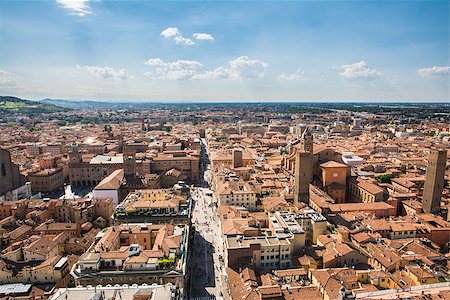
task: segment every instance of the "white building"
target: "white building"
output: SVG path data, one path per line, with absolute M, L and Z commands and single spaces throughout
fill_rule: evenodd
M 120 188 L 124 182 L 124 169 L 118 169 L 102 180 L 94 189 L 92 193 L 94 198 L 112 198 L 113 208 L 115 208 L 119 203 L 120 198 L 119 191 Z

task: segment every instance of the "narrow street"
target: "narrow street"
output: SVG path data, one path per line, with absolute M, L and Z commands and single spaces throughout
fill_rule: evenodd
M 209 188 L 211 180 L 211 172 L 204 142 L 202 139 L 203 154 L 201 160 L 201 172 L 202 180 L 200 186 L 195 187 L 191 193 L 194 205 L 193 206 L 192 218 L 193 234 L 194 238 L 191 247 L 190 272 L 191 276 L 190 285 L 190 299 L 230 299 L 227 290 L 226 274 L 220 225 L 217 209 L 217 204 L 213 203 L 212 190 Z

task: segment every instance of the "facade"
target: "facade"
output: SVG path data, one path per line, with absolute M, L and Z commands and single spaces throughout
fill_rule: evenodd
M 233 168 L 236 168 L 243 167 L 243 153 L 241 149 L 234 149 L 233 152 L 233 160 L 232 165 L 233 163 Z
M 20 198 L 25 198 L 31 196 L 30 186 L 26 184 L 26 180 L 25 176 L 21 175 L 19 171 L 19 167 L 11 161 L 11 157 L 9 151 L 0 148 L 0 200 L 4 201 L 7 200 L 17 200 Z
M 93 190 L 93 196 L 96 198 L 108 198 L 112 199 L 113 208 L 115 208 L 120 202 L 122 200 L 120 196 L 120 189 L 124 183 L 124 169 L 118 169 L 113 172 L 108 176 L 101 181 Z
M 447 151 L 442 149 L 441 150 L 433 149 L 429 153 L 428 163 L 423 194 L 422 206 L 424 213 L 435 213 L 439 212 L 440 208 L 440 204 L 442 192 L 444 187 L 444 179 L 445 171 L 447 160 Z
M 216 194 L 219 201 L 220 205 L 235 206 L 242 206 L 246 208 L 251 211 L 256 210 L 256 202 L 257 198 L 255 189 L 247 182 L 241 181 L 219 181 L 217 184 Z
M 343 164 L 333 161 L 329 161 L 320 165 L 322 169 L 322 183 L 327 194 L 331 196 L 337 203 L 346 203 L 346 190 L 347 186 L 346 182 L 347 172 L 347 165 Z
M 360 180 L 356 178 L 351 178 L 348 182 L 348 188 L 351 199 L 356 199 L 357 202 L 369 203 L 378 202 L 385 200 L 385 193 L 383 189 L 377 185 L 370 182 L 366 180 Z
M 14 273 L 6 268 L 0 269 L 0 283 L 22 283 L 45 284 L 54 284 L 58 283 L 63 284 L 67 284 L 66 280 L 70 270 L 68 264 L 68 258 L 57 255 L 47 259 L 41 263 L 33 267 L 29 266 L 23 268 L 16 273 Z
M 328 224 L 327 220 L 324 216 L 317 212 L 313 210 L 309 210 L 295 215 L 295 219 L 300 226 L 302 227 L 306 234 L 305 238 L 307 243 L 312 244 L 317 244 L 317 238 L 321 235 L 326 234 L 327 230 L 327 226 Z
M 72 144 L 72 149 L 70 153 L 69 170 L 69 177 L 71 185 L 76 186 L 95 186 L 117 169 L 123 169 L 123 156 L 111 156 L 97 155 L 86 160 L 82 156 L 77 144 Z
M 227 252 L 228 264 L 229 266 L 252 263 L 256 270 L 284 269 L 291 267 L 291 260 L 293 253 L 293 246 L 287 238 L 283 238 L 262 236 L 254 237 L 232 236 L 225 236 L 225 244 Z
M 179 175 L 191 181 L 197 181 L 199 174 L 199 155 L 197 151 L 166 151 L 162 153 L 159 153 L 155 158 L 154 156 L 151 165 L 151 173 L 158 174 L 165 174 L 172 169 L 174 169 L 182 173 Z M 184 179 L 180 177 L 177 181 Z
M 53 169 L 47 169 L 32 173 L 28 175 L 28 179 L 31 185 L 31 189 L 33 194 L 40 192 L 43 193 L 51 193 L 58 190 L 62 189 L 64 185 L 64 179 L 63 170 L 59 168 L 55 168 Z

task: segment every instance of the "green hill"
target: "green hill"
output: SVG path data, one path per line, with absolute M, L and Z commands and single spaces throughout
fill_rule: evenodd
M 71 109 L 61 107 L 56 105 L 34 101 L 25 100 L 16 97 L 8 96 L 0 96 L 0 113 L 11 113 L 22 114 L 30 116 L 41 114 L 61 112 L 70 111 Z

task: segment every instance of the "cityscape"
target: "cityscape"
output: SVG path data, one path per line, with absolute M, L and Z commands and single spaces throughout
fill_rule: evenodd
M 450 299 L 450 116 L 449 1 L 171 1 L 40 0 L 34 1 L 0 1 L 0 300 L 306 300 Z

